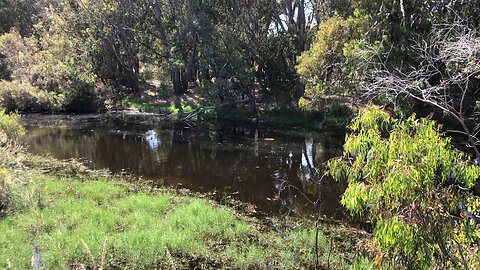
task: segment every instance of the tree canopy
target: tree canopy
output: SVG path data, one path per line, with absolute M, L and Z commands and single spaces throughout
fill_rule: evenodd
M 364 66 L 365 49 L 374 48 L 384 59 L 387 66 L 401 66 L 406 69 L 419 63 L 411 54 L 414 47 L 412 37 L 426 35 L 435 24 L 448 22 L 461 16 L 472 28 L 478 28 L 479 4 L 475 1 L 460 2 L 456 1 L 392 1 L 388 2 L 372 0 L 351 1 L 345 0 L 319 1 L 315 0 L 252 0 L 230 1 L 186 0 L 154 0 L 146 1 L 104 0 L 100 1 L 68 0 L 43 1 L 1 0 L 0 11 L 0 79 L 27 81 L 35 87 L 70 96 L 70 101 L 84 95 L 88 97 L 101 96 L 96 105 L 108 100 L 118 101 L 143 89 L 146 81 L 156 79 L 168 82 L 175 96 L 193 92 L 201 96 L 209 103 L 234 103 L 243 101 L 255 111 L 258 104 L 276 107 L 297 107 L 300 98 L 315 99 L 324 94 L 352 93 L 360 91 L 359 83 L 365 79 L 368 67 Z

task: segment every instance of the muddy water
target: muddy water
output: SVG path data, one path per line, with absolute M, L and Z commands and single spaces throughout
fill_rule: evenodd
M 105 117 L 93 116 L 29 116 L 22 119 L 28 131 L 24 139 L 32 153 L 52 156 L 60 159 L 75 158 L 83 160 L 92 168 L 106 168 L 115 173 L 124 171 L 131 174 L 174 186 L 180 185 L 197 191 L 225 193 L 244 201 L 257 205 L 259 210 L 272 214 L 291 214 L 295 212 L 307 216 L 312 207 L 307 201 L 316 198 L 316 171 L 321 169 L 320 165 L 328 159 L 340 155 L 345 133 L 343 131 L 315 132 L 293 132 L 285 130 L 274 130 L 257 125 L 232 123 L 232 122 L 210 124 L 176 123 L 166 122 L 154 117 Z M 329 217 L 342 218 L 343 214 L 339 204 L 339 197 L 344 189 L 337 183 L 327 178 L 322 180 L 320 188 L 321 196 L 321 213 Z M 307 200 L 298 190 L 307 195 Z

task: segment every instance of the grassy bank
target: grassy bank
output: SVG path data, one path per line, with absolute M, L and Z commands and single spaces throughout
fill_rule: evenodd
M 214 267 L 228 265 L 240 268 L 267 266 L 267 258 L 279 258 L 271 262 L 282 268 L 300 267 L 302 262 L 287 259 L 301 256 L 306 262 L 313 256 L 307 249 L 277 246 L 274 240 L 282 234 L 296 243 L 309 244 L 309 231 L 280 232 L 278 236 L 260 233 L 256 227 L 237 217 L 227 208 L 213 205 L 207 201 L 177 195 L 166 192 L 155 194 L 129 191 L 127 187 L 100 179 L 83 181 L 72 179 L 61 179 L 33 172 L 30 183 L 17 186 L 13 189 L 15 208 L 15 213 L 3 217 L 0 223 L 0 261 L 7 262 L 15 268 L 26 268 L 31 264 L 32 248 L 37 249 L 40 262 L 48 269 L 87 267 L 118 268 L 158 268 L 205 266 Z M 27 175 L 19 175 L 23 178 Z
M 193 269 L 197 267 L 203 269 L 231 268 L 238 269 L 305 269 L 314 267 L 314 232 L 309 227 L 300 225 L 264 227 L 261 222 L 204 198 L 178 194 L 173 190 L 148 190 L 113 179 L 57 176 L 34 170 L 28 172 L 18 170 L 9 176 L 11 189 L 11 201 L 9 210 L 0 220 L 0 267 L 22 269 L 30 267 L 33 255 L 45 269 L 73 268 L 132 269 L 154 268 L 167 269 Z M 336 246 L 330 250 L 328 238 L 322 232 L 319 237 L 321 265 L 343 270 L 352 263 L 353 255 L 341 255 Z

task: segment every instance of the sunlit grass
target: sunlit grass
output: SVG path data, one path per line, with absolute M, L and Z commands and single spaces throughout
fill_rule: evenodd
M 240 216 L 227 207 L 218 205 L 207 200 L 175 194 L 168 191 L 158 192 L 154 194 L 131 190 L 125 185 L 100 179 L 96 180 L 60 179 L 35 172 L 27 176 L 33 178 L 25 184 L 14 186 L 14 211 L 0 219 L 0 268 L 9 264 L 18 269 L 30 268 L 33 246 L 37 246 L 44 269 L 78 268 L 78 267 L 135 269 L 154 268 L 168 269 L 173 267 L 184 268 L 192 268 L 196 267 L 213 268 L 262 269 L 266 268 L 289 269 L 302 269 L 313 266 L 313 231 L 301 229 L 277 230 L 260 230 L 257 225 Z M 345 266 L 347 262 L 339 256 L 335 261 L 335 265 Z M 319 239 L 324 243 L 324 235 Z
M 170 114 L 187 113 L 194 110 L 194 106 L 186 104 L 183 102 L 174 102 L 159 104 L 149 102 L 141 101 L 127 101 L 127 108 L 139 110 L 146 112 L 166 113 Z

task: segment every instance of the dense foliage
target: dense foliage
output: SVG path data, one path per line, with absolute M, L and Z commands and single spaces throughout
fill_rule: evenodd
M 367 0 L 358 1 L 248 0 L 223 2 L 187 0 L 167 1 L 161 0 L 139 1 L 112 0 L 94 1 L 74 1 L 68 0 L 46 1 L 1 0 L 0 11 L 0 80 L 29 82 L 32 86 L 67 97 L 60 108 L 79 111 L 97 109 L 103 105 L 112 106 L 152 86 L 156 91 L 179 95 L 194 93 L 207 103 L 246 106 L 255 111 L 258 105 L 269 108 L 297 107 L 300 99 L 315 100 L 325 94 L 356 93 L 370 68 L 362 61 L 370 56 L 365 49 L 373 49 L 388 67 L 399 67 L 407 70 L 421 63 L 410 53 L 415 49 L 411 38 L 426 35 L 435 24 L 449 22 L 457 17 L 463 17 L 468 25 L 477 28 L 479 23 L 476 15 L 480 9 L 477 1 L 458 2 L 444 1 L 411 2 L 395 1 L 386 3 Z M 165 87 L 155 88 L 159 79 Z
M 26 82 L 18 81 L 0 81 L 0 102 L 8 113 L 17 110 L 24 112 L 39 112 L 47 110 L 48 111 L 59 111 L 64 97 L 54 92 L 37 88 Z
M 345 69 L 347 60 L 344 54 L 344 48 L 347 42 L 352 39 L 352 34 L 349 30 L 348 22 L 344 19 L 340 17 L 334 16 L 320 24 L 315 40 L 309 50 L 302 53 L 298 60 L 298 64 L 297 68 L 298 72 L 306 83 L 306 95 L 314 98 L 315 96 L 323 93 L 342 92 L 347 86 L 348 81 L 346 77 L 348 75 Z
M 410 269 L 453 268 L 477 269 L 480 265 L 480 258 L 478 250 L 480 245 L 480 224 L 477 216 L 480 209 L 480 198 L 472 193 L 475 182 L 480 175 L 480 169 L 463 153 L 451 147 L 450 139 L 443 136 L 435 122 L 427 119 L 416 119 L 414 115 L 404 120 L 393 119 L 388 113 L 375 108 L 361 109 L 350 127 L 351 131 L 346 139 L 343 156 L 328 163 L 330 173 L 335 179 L 348 181 L 348 186 L 342 198 L 342 204 L 353 214 L 373 223 L 375 244 L 384 257 L 384 264 L 400 265 Z

